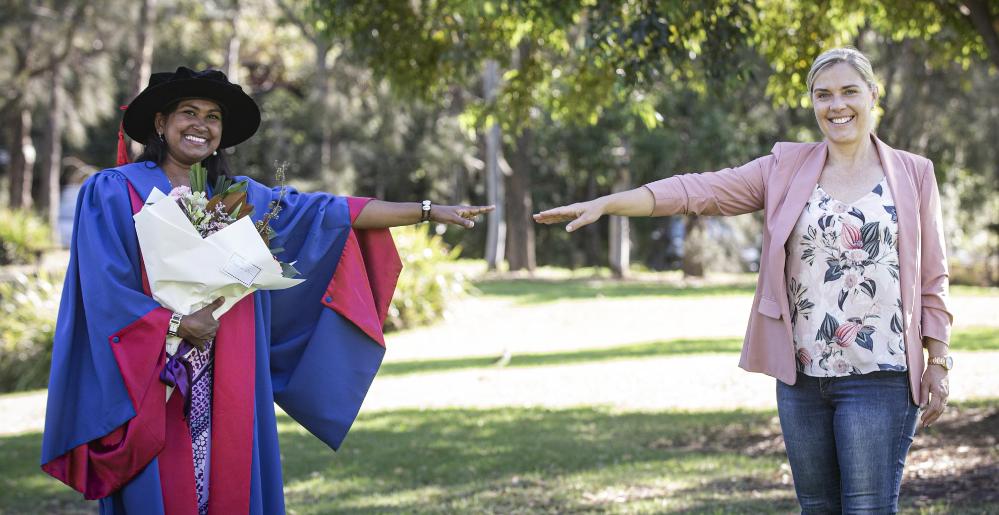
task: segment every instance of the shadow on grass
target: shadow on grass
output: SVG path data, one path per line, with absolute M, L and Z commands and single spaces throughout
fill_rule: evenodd
M 289 506 L 302 513 L 432 512 L 451 513 L 534 513 L 603 511 L 627 501 L 628 508 L 661 506 L 664 500 L 681 508 L 701 495 L 693 491 L 673 499 L 676 490 L 732 475 L 751 477 L 769 482 L 779 474 L 784 451 L 759 443 L 771 441 L 777 427 L 773 412 L 616 413 L 603 409 L 508 409 L 480 410 L 458 409 L 428 411 L 406 410 L 362 415 L 335 461 L 318 441 L 283 419 L 282 447 Z M 748 503 L 756 511 L 772 508 L 775 498 L 754 499 L 747 493 L 730 500 L 736 504 Z M 793 492 L 785 485 L 777 496 L 785 509 L 793 508 Z
M 755 283 L 749 282 L 722 285 L 680 286 L 673 284 L 642 281 L 620 281 L 601 279 L 575 279 L 553 280 L 529 279 L 481 280 L 474 285 L 486 296 L 517 297 L 520 304 L 533 304 L 573 299 L 644 297 L 657 297 L 661 296 L 676 297 L 709 296 L 751 294 L 755 291 Z
M 775 413 L 765 411 L 618 413 L 602 408 L 555 409 L 493 409 L 403 410 L 361 414 L 342 450 L 335 454 L 286 416 L 278 418 L 288 507 L 294 513 L 518 513 L 609 512 L 786 513 L 795 510 L 794 492 L 783 466 L 785 458 Z M 0 438 L 0 513 L 86 513 L 94 508 L 65 486 L 41 474 L 36 464 L 40 441 L 38 434 Z M 935 454 L 926 458 L 962 461 L 957 446 L 971 446 L 962 456 L 983 456 L 995 463 L 995 424 L 999 411 L 994 400 L 954 406 L 934 430 L 916 438 Z M 903 507 L 957 512 L 999 509 L 999 501 L 982 498 L 980 488 L 994 488 L 991 476 L 967 467 L 919 476 L 906 491 L 926 494 L 914 500 L 903 494 Z

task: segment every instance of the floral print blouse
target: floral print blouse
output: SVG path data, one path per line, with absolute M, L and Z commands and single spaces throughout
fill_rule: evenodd
M 834 199 L 817 185 L 801 214 L 786 245 L 786 278 L 798 371 L 810 376 L 827 377 L 861 374 L 882 370 L 905 371 L 906 365 L 901 318 L 902 314 L 897 243 L 897 218 L 894 203 L 885 179 L 867 194 L 849 205 Z

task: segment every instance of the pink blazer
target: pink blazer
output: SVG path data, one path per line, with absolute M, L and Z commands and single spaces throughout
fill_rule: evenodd
M 765 220 L 758 283 L 739 365 L 748 371 L 765 373 L 791 385 L 796 382 L 796 365 L 785 276 L 785 244 L 819 178 L 827 156 L 827 142 L 817 143 L 777 143 L 770 154 L 742 166 L 713 172 L 678 175 L 646 185 L 655 197 L 653 216 L 680 214 L 734 215 L 763 210 Z M 949 343 L 952 315 L 947 309 L 948 275 L 938 190 L 931 161 L 921 156 L 891 148 L 872 135 L 896 206 L 897 217 L 900 284 L 907 366 L 913 400 L 920 405 L 920 380 L 925 367 L 922 339 L 928 336 Z

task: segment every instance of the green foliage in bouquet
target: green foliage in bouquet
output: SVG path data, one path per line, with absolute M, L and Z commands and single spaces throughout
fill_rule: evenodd
M 469 280 L 453 266 L 449 266 L 457 260 L 461 248 L 448 249 L 440 236 L 430 235 L 424 226 L 409 226 L 391 229 L 404 268 L 397 286 L 385 325 L 386 331 L 410 328 L 431 323 L 445 317 L 449 302 L 465 294 L 469 288 Z
M 61 291 L 62 278 L 43 272 L 36 274 L 15 273 L 12 277 L 0 282 L 0 392 L 45 388 L 47 384 L 55 325 Z
M 41 218 L 26 210 L 20 210 L 0 209 L 0 265 L 19 264 L 31 264 L 36 262 L 41 253 L 52 246 L 52 230 Z

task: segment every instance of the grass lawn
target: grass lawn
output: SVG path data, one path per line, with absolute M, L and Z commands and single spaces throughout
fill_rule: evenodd
M 713 338 L 709 339 L 681 339 L 595 349 L 585 349 L 560 352 L 517 354 L 511 356 L 506 366 L 515 367 L 530 367 L 625 359 L 706 353 L 737 353 L 741 351 L 742 338 Z M 384 362 L 378 376 L 392 376 L 494 366 L 496 356 Z M 952 333 L 951 348 L 960 351 L 990 351 L 999 350 L 999 328 L 983 327 L 956 330 Z
M 670 282 L 642 281 L 620 281 L 600 279 L 568 279 L 562 280 L 524 279 L 510 280 L 479 280 L 474 284 L 485 296 L 516 297 L 518 304 L 535 304 L 565 300 L 603 298 L 652 297 L 664 296 L 677 297 L 698 297 L 726 295 L 752 294 L 755 290 L 755 282 L 740 281 L 732 283 L 689 286 Z
M 286 499 L 289 514 L 358 513 L 794 513 L 797 507 L 776 415 L 773 411 L 622 411 L 600 406 L 565 409 L 530 408 L 394 410 L 362 412 L 340 452 L 335 454 L 288 417 L 279 417 Z M 907 513 L 999 513 L 999 397 L 986 400 L 953 404 L 933 429 L 919 435 L 909 456 L 900 507 Z M 548 309 L 566 299 L 577 309 L 583 300 L 602 297 L 622 303 L 642 297 L 752 295 L 755 277 L 736 276 L 717 282 L 687 283 L 676 278 L 612 281 L 599 274 L 584 276 L 556 270 L 538 279 L 482 279 L 475 284 L 485 296 L 508 298 L 519 307 Z M 40 433 L 0 437 L 0 514 L 94 513 L 95 505 L 39 471 Z M 613 346 L 598 348 L 512 354 L 508 367 L 534 367 L 699 353 L 738 353 L 742 338 L 688 338 Z M 444 359 L 389 362 L 383 365 L 379 376 L 394 376 L 490 366 L 495 358 L 452 357 Z M 964 351 L 999 350 L 999 327 L 963 328 L 953 334 L 952 348 Z M 998 289 L 955 289 L 955 295 L 999 296 Z
M 701 513 L 790 513 L 796 506 L 775 414 L 769 411 L 683 412 L 615 412 L 605 409 L 585 408 L 561 410 L 523 409 L 396 411 L 362 414 L 340 452 L 335 454 L 286 416 L 278 418 L 289 513 L 647 513 L 679 511 Z M 911 455 L 902 504 L 909 511 L 929 513 L 984 513 L 999 510 L 994 422 L 999 418 L 995 401 L 955 405 L 932 431 L 920 437 Z M 40 474 L 36 464 L 40 434 L 0 438 L 0 513 L 82 513 L 92 509 L 65 486 Z M 952 459 L 961 455 L 979 457 L 979 466 L 964 466 Z

